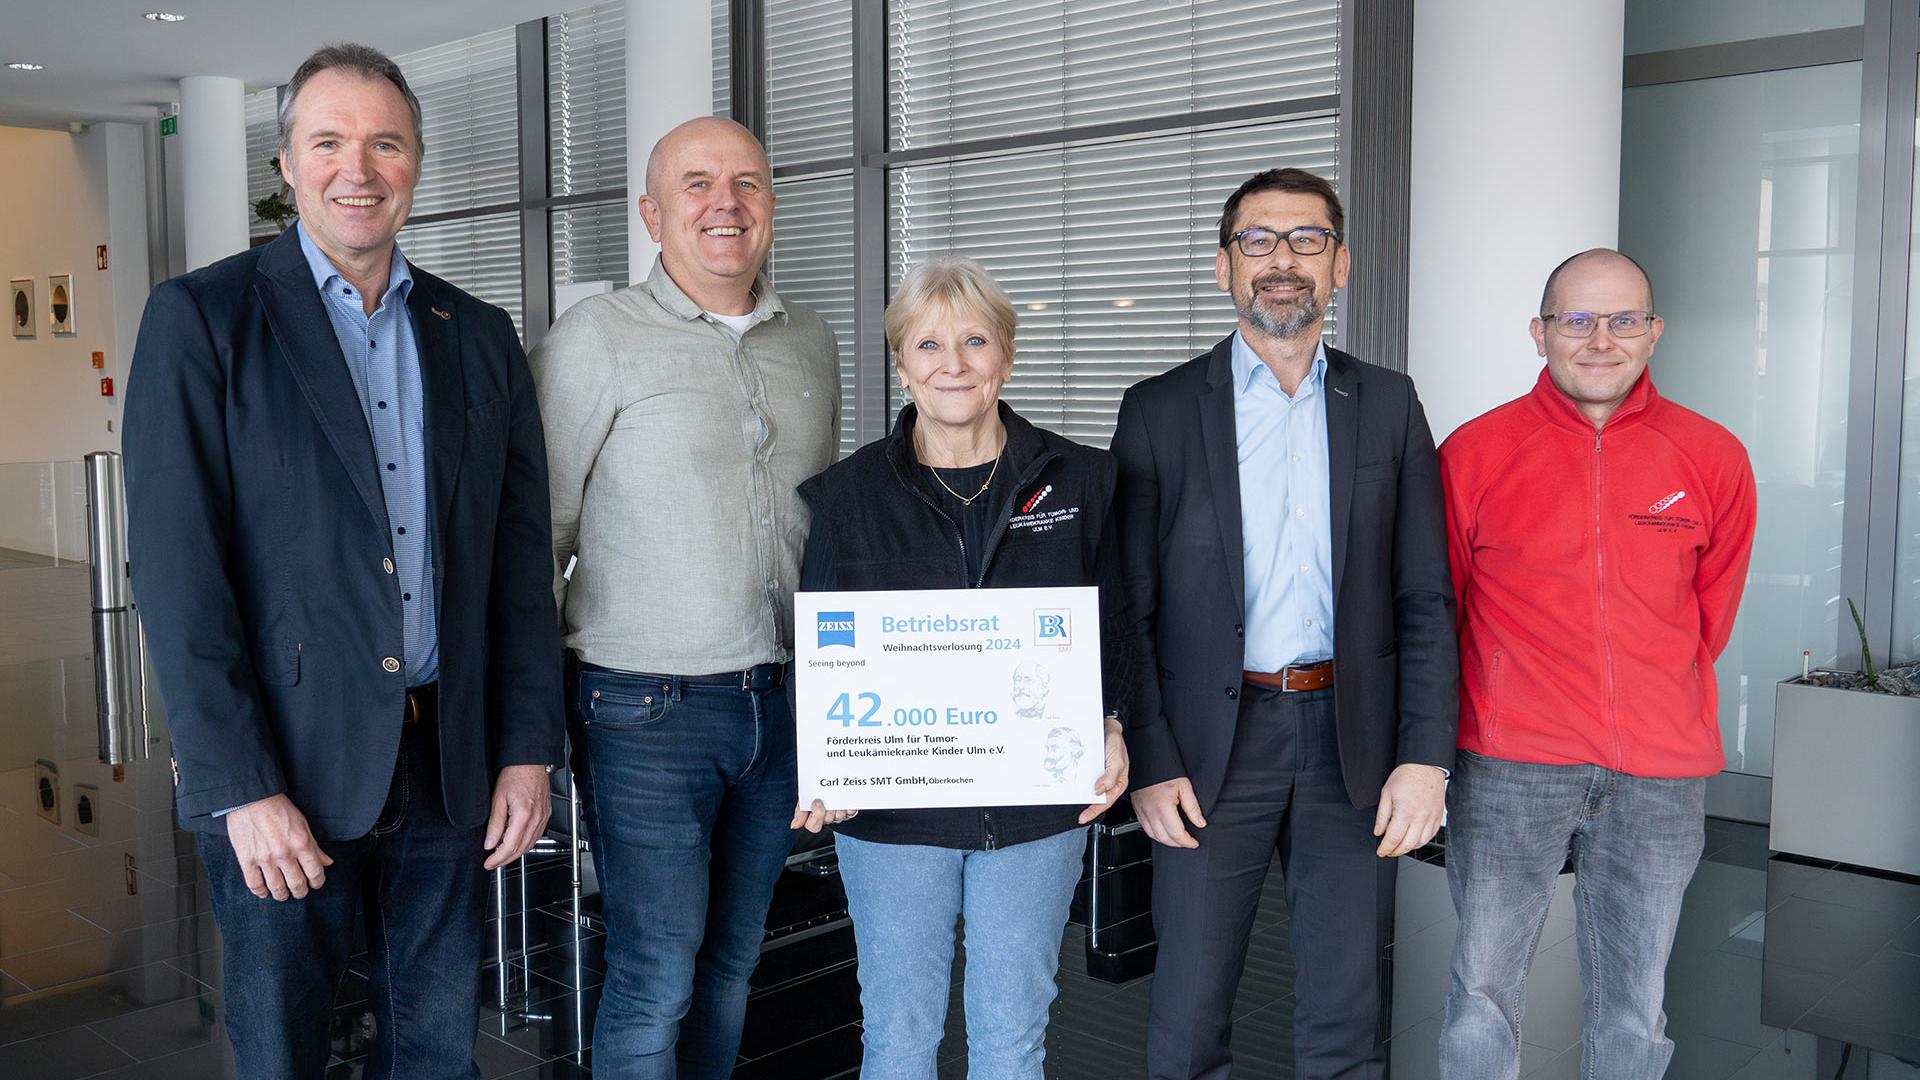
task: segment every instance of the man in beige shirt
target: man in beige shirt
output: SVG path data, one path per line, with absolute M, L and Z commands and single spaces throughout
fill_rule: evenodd
M 569 725 L 608 929 L 607 968 L 594 1041 L 596 1077 L 697 1079 L 730 1075 L 772 890 L 792 845 L 789 824 L 796 798 L 793 722 L 783 684 L 790 675 L 792 604 L 809 519 L 794 487 L 833 461 L 840 401 L 836 341 L 820 317 L 780 298 L 760 273 L 772 241 L 774 201 L 766 152 L 745 128 L 724 119 L 699 117 L 661 138 L 649 158 L 640 214 L 661 252 L 645 282 L 576 304 L 555 326 L 531 358 L 548 440 L 557 599 L 569 654 Z

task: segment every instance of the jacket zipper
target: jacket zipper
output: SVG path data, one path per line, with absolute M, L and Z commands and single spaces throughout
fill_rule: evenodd
M 1596 428 L 1594 440 L 1593 483 L 1596 591 L 1605 677 L 1604 716 L 1613 744 L 1613 768 L 1618 771 L 1622 766 L 1622 752 L 1615 708 L 1615 685 L 1613 655 L 1608 627 L 1605 570 L 1602 497 L 1603 489 L 1602 432 Z
M 1490 744 L 1494 741 L 1495 733 L 1498 725 L 1500 672 L 1502 660 L 1502 651 L 1496 648 L 1491 655 L 1488 692 L 1489 704 L 1487 721 L 1482 725 L 1481 736 L 1483 740 Z
M 961 581 L 967 583 L 966 550 L 963 531 L 930 496 L 913 485 L 909 485 L 916 495 L 939 515 L 947 519 L 952 526 L 960 557 Z M 973 588 L 982 587 L 993 555 L 996 551 L 1007 529 L 1008 520 L 1001 520 L 990 535 L 982 560 L 980 574 L 966 587 Z M 1030 483 L 1059 455 L 1047 452 L 1037 459 L 1014 483 L 1016 493 Z M 991 811 L 982 808 L 980 812 L 980 828 L 984 850 L 997 850 L 998 843 Z

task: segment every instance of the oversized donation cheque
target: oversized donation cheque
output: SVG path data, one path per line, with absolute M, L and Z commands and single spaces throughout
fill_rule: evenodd
M 800 803 L 819 799 L 830 809 L 886 809 L 1092 803 L 1104 763 L 1098 594 L 1093 587 L 800 593 L 796 594 L 796 709 Z

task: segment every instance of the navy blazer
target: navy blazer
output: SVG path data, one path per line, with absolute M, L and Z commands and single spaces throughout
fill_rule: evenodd
M 401 733 L 406 675 L 384 662 L 403 655 L 402 604 L 371 436 L 347 366 L 294 229 L 275 241 L 158 285 L 146 305 L 128 382 L 124 434 L 131 581 L 172 736 L 178 814 L 188 829 L 223 831 L 212 812 L 286 792 L 320 838 L 353 839 L 371 830 L 388 794 Z M 560 640 L 551 589 L 551 539 L 544 439 L 527 361 L 509 317 L 415 266 L 407 305 L 419 344 L 439 635 L 439 744 L 446 813 L 459 826 L 485 822 L 496 770 L 508 764 L 559 764 L 563 740 Z
M 1120 463 L 1117 502 L 1129 616 L 1135 626 L 1136 674 L 1127 732 L 1134 789 L 1182 776 L 1190 778 L 1204 814 L 1211 811 L 1229 765 L 1244 663 L 1244 557 L 1230 336 L 1201 356 L 1131 388 L 1123 399 L 1111 448 Z M 1392 768 L 1405 762 L 1453 768 L 1456 732 L 1458 663 L 1441 485 L 1434 442 L 1410 378 L 1329 347 L 1324 396 L 1329 457 L 1334 627 L 1334 698 L 1343 776 L 1353 806 L 1373 807 Z

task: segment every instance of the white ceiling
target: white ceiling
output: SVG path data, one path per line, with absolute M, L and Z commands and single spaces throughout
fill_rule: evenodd
M 25 74 L 0 67 L 0 125 L 64 128 L 71 121 L 148 120 L 178 98 L 176 79 L 193 75 L 234 76 L 254 90 L 286 82 L 301 60 L 323 43 L 349 39 L 396 55 L 587 5 L 591 0 L 71 0 L 0 0 L 0 65 L 21 60 L 44 65 L 45 70 Z M 188 15 L 187 21 L 175 24 L 154 23 L 141 16 L 156 9 Z

